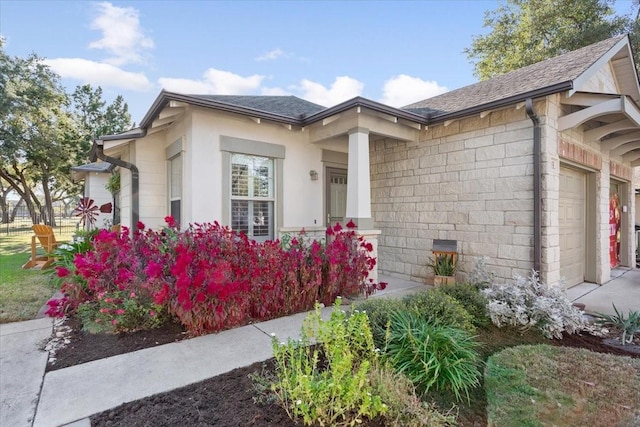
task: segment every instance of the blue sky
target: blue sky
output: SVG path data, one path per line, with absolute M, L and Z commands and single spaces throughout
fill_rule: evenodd
M 121 93 L 129 105 L 134 121 L 139 122 L 161 89 L 184 93 L 294 95 L 330 107 L 357 95 L 398 107 L 475 82 L 473 68 L 463 52 L 475 36 L 488 31 L 482 27 L 485 10 L 494 10 L 500 2 L 488 0 L 464 1 L 356 1 L 352 2 L 270 1 L 117 1 L 109 2 L 0 0 L 0 34 L 6 41 L 5 50 L 9 55 L 25 56 L 34 51 L 61 76 L 69 92 L 83 82 L 102 87 L 108 100 Z M 619 13 L 628 12 L 632 1 L 618 0 L 615 7 Z

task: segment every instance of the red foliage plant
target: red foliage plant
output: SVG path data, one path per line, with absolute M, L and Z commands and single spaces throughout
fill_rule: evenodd
M 181 233 L 172 217 L 166 217 L 167 226 L 160 231 L 145 229 L 144 224 L 138 224 L 131 238 L 128 232 L 116 233 L 103 230 L 94 238 L 92 250 L 75 258 L 75 275 L 80 275 L 86 283 L 86 294 L 81 297 L 90 300 L 105 292 L 126 291 L 165 307 L 169 313 L 179 320 L 193 336 L 313 309 L 315 301 L 331 305 L 338 296 L 369 295 L 384 284 L 375 284 L 368 277 L 376 262 L 370 255 L 374 247 L 355 233 L 353 223 L 346 231 L 339 224 L 327 230 L 328 243 L 324 245 L 316 241 L 306 242 L 292 238 L 290 249 L 284 250 L 278 241 L 256 242 L 217 223 L 194 224 Z M 67 296 L 66 304 L 79 304 Z M 55 312 L 63 311 L 56 305 Z

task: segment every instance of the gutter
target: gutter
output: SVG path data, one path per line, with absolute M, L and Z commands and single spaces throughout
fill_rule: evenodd
M 92 154 L 94 154 L 100 159 L 108 163 L 125 168 L 131 171 L 132 179 L 132 198 L 131 229 L 132 231 L 139 221 L 139 171 L 136 165 L 104 154 L 103 147 L 104 141 L 101 139 L 97 139 L 93 141 Z M 142 131 L 145 135 L 146 131 Z
M 541 262 L 541 238 L 542 234 L 541 219 L 542 208 L 541 197 L 541 188 L 542 184 L 541 173 L 541 139 L 540 122 L 538 117 L 533 108 L 533 103 L 532 98 L 527 98 L 525 102 L 525 108 L 527 113 L 533 124 L 533 162 L 534 186 L 533 190 L 534 206 L 533 212 L 534 232 L 534 270 L 540 274 Z

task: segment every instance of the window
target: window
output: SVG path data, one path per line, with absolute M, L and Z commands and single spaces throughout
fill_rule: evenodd
M 231 154 L 231 226 L 233 230 L 247 234 L 250 238 L 260 241 L 273 239 L 274 209 L 274 162 L 271 158 L 239 154 Z
M 169 159 L 169 169 L 168 173 L 169 179 L 169 208 L 170 214 L 179 225 L 181 222 L 181 209 L 182 187 L 182 157 L 180 154 Z

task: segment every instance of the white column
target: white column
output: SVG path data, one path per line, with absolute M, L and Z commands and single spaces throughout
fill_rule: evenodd
M 349 131 L 348 158 L 348 174 L 347 193 L 346 214 L 345 221 L 352 220 L 358 225 L 359 229 L 370 229 L 373 225 L 371 213 L 371 196 L 370 175 L 369 152 L 369 130 L 365 128 L 354 128 Z

